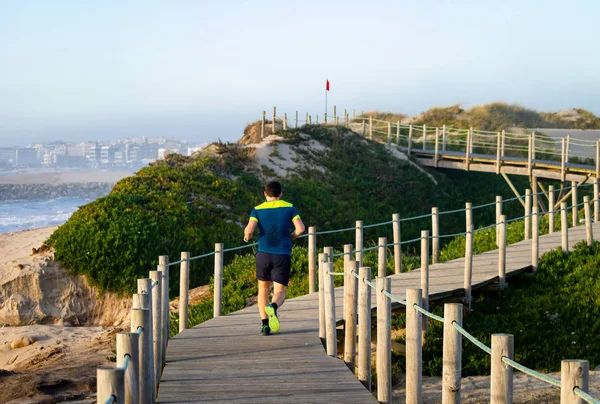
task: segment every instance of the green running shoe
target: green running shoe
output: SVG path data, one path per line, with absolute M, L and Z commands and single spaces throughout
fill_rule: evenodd
M 265 308 L 265 312 L 269 317 L 269 324 L 270 330 L 274 332 L 278 332 L 280 329 L 280 322 L 277 313 L 276 309 L 274 308 L 272 304 L 267 304 Z
M 271 332 L 271 330 L 269 326 L 267 325 L 263 325 L 259 334 L 259 335 L 264 336 L 269 336 Z

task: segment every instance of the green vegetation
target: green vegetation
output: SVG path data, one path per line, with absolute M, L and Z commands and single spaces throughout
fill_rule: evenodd
M 515 360 L 528 367 L 544 372 L 559 371 L 561 359 L 583 358 L 589 360 L 592 369 L 600 362 L 600 347 L 594 342 L 600 329 L 600 323 L 596 320 L 600 314 L 600 302 L 596 296 L 600 286 L 600 245 L 596 243 L 591 249 L 583 242 L 576 245 L 573 252 L 565 254 L 558 248 L 544 255 L 540 260 L 537 272 L 525 274 L 511 281 L 502 294 L 481 294 L 474 296 L 473 312 L 464 320 L 464 328 L 489 347 L 492 333 L 508 333 L 515 335 Z M 425 375 L 442 375 L 442 347 L 443 325 L 430 319 L 430 326 L 423 352 L 423 371 Z M 489 374 L 490 357 L 463 337 L 463 376 Z M 405 365 L 404 354 L 394 354 L 395 368 L 403 373 Z M 405 314 L 397 314 L 393 320 L 394 328 L 404 328 Z M 443 316 L 442 304 L 433 303 L 430 311 Z M 396 340 L 402 343 L 402 337 Z
M 181 251 L 189 251 L 194 255 L 214 251 L 214 243 L 223 242 L 226 248 L 242 244 L 242 231 L 252 207 L 260 203 L 265 172 L 251 168 L 250 149 L 242 145 L 217 143 L 192 157 L 172 155 L 141 170 L 134 176 L 120 181 L 109 195 L 82 207 L 52 235 L 48 242 L 56 249 L 56 258 L 75 274 L 85 274 L 90 282 L 101 290 L 130 293 L 135 290 L 137 278 L 147 276 L 148 271 L 156 268 L 158 255 L 169 255 L 172 261 L 177 261 Z M 284 189 L 284 197 L 296 205 L 307 225 L 316 225 L 319 230 L 351 227 L 358 218 L 369 224 L 389 221 L 393 212 L 408 217 L 430 213 L 431 206 L 438 206 L 442 211 L 464 207 L 464 200 L 470 200 L 475 204 L 489 202 L 493 195 L 511 196 L 501 176 L 457 171 L 425 171 L 405 160 L 395 158 L 383 144 L 368 141 L 344 128 L 327 128 L 315 125 L 281 133 L 287 142 L 306 163 L 287 178 L 281 179 Z M 213 270 L 210 259 L 192 263 L 190 286 L 195 287 L 207 283 Z M 429 219 L 405 222 L 402 231 L 404 239 L 419 237 L 421 229 L 430 228 Z M 353 243 L 354 237 L 350 232 L 319 237 L 319 246 L 332 245 L 339 248 L 345 243 Z M 458 232 L 464 227 L 462 218 L 449 214 L 441 224 L 442 233 Z M 367 242 L 381 236 L 392 237 L 391 225 L 369 229 L 365 234 Z M 170 288 L 172 297 L 179 289 L 178 266 L 172 269 Z M 494 216 L 492 211 L 478 211 L 475 215 L 476 222 L 490 222 Z M 525 189 L 526 178 L 513 178 L 520 189 Z M 308 148 L 316 140 L 325 148 L 321 149 Z M 227 264 L 235 258 L 229 252 L 225 257 Z M 307 244 L 305 239 L 298 242 L 299 247 Z

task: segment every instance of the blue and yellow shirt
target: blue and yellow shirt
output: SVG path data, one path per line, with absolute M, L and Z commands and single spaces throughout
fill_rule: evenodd
M 255 207 L 250 214 L 250 220 L 255 220 L 258 224 L 259 234 L 258 247 L 258 251 L 272 254 L 291 255 L 292 247 L 290 235 L 291 225 L 294 220 L 300 217 L 295 207 L 290 203 L 281 200 L 277 200 L 263 203 Z

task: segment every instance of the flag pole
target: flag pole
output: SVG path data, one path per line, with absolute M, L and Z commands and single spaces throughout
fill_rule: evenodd
M 325 116 L 327 116 L 327 93 L 328 91 L 326 86 L 325 95 Z

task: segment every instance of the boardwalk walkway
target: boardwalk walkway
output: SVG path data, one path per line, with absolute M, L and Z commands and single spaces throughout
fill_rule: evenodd
M 282 331 L 269 337 L 258 336 L 260 326 L 256 307 L 250 307 L 234 313 L 207 321 L 191 329 L 186 330 L 170 340 L 167 355 L 167 361 L 160 384 L 158 403 L 212 403 L 217 402 L 240 403 L 362 403 L 377 402 L 340 360 L 327 356 L 319 339 L 318 326 L 318 293 L 288 300 L 280 312 Z M 461 293 L 463 285 L 464 259 L 430 266 L 430 299 L 434 300 Z M 473 289 L 481 287 L 497 279 L 498 267 L 498 252 L 494 251 L 473 256 Z M 531 239 L 507 246 L 506 274 L 513 276 L 529 267 L 531 260 Z M 406 288 L 420 288 L 420 270 L 392 276 L 392 294 L 404 299 Z M 561 236 L 560 232 L 540 237 L 540 255 L 561 245 Z M 569 229 L 569 245 L 572 246 L 586 237 L 584 225 Z M 337 319 L 342 318 L 342 291 L 340 287 L 336 291 Z M 594 234 L 600 234 L 600 222 L 594 225 Z

